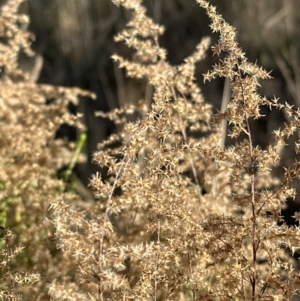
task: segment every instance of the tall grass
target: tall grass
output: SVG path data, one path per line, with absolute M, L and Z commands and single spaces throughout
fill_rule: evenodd
M 224 111 L 214 114 L 210 105 L 205 102 L 194 76 L 196 63 L 204 58 L 209 46 L 209 39 L 204 37 L 193 52 L 180 66 L 173 66 L 168 63 L 166 50 L 160 46 L 159 39 L 165 28 L 156 24 L 146 15 L 146 11 L 139 0 L 114 0 L 115 4 L 130 11 L 131 17 L 125 29 L 116 36 L 116 41 L 124 43 L 136 52 L 130 61 L 114 54 L 113 58 L 130 78 L 144 78 L 154 89 L 150 98 L 143 99 L 134 107 L 129 105 L 108 114 L 100 113 L 123 126 L 123 130 L 107 139 L 93 155 L 94 162 L 107 170 L 107 180 L 98 173 L 93 175 L 90 183 L 98 200 L 83 212 L 65 203 L 52 203 L 55 214 L 56 235 L 60 247 L 73 258 L 78 266 L 76 281 L 67 283 L 56 283 L 49 288 L 53 299 L 80 300 L 210 300 L 290 300 L 298 293 L 300 277 L 289 258 L 299 247 L 299 227 L 288 228 L 283 222 L 281 213 L 287 199 L 295 197 L 295 191 L 290 186 L 292 180 L 299 177 L 299 164 L 296 160 L 285 172 L 283 180 L 276 179 L 271 171 L 279 162 L 286 139 L 297 133 L 299 126 L 299 112 L 287 104 L 281 105 L 277 99 L 269 100 L 256 93 L 260 80 L 270 78 L 270 74 L 255 64 L 249 62 L 237 42 L 235 29 L 227 23 L 207 1 L 197 0 L 198 4 L 206 11 L 211 21 L 211 30 L 219 34 L 219 40 L 211 49 L 221 59 L 203 76 L 206 82 L 220 76 L 230 82 L 231 98 Z M 262 118 L 260 109 L 263 105 L 275 110 L 284 110 L 291 120 L 285 127 L 274 132 L 272 143 L 264 150 L 253 144 L 252 120 Z M 220 143 L 223 135 L 228 135 L 235 141 L 229 148 Z M 131 113 L 137 116 L 136 121 L 129 122 Z M 229 125 L 228 133 L 224 125 L 227 121 Z M 296 142 L 295 151 L 300 151 Z
M 69 89 L 33 83 L 31 74 L 23 72 L 20 67 L 19 58 L 24 55 L 33 56 L 30 46 L 33 36 L 26 31 L 29 21 L 28 17 L 20 13 L 20 6 L 23 1 L 17 0 L 9 0 L 2 4 L 0 10 L 0 63 L 1 67 L 0 92 L 0 182 L 1 192 L 0 215 L 0 272 L 1 276 L 0 285 L 0 300 L 45 300 L 47 293 L 47 286 L 54 277 L 60 278 L 63 263 L 62 255 L 57 252 L 54 240 L 53 227 L 49 219 L 50 215 L 49 206 L 54 199 L 62 197 L 64 190 L 63 182 L 57 179 L 56 172 L 70 161 L 70 155 L 74 147 L 66 141 L 55 139 L 57 131 L 62 124 L 68 123 L 74 126 L 80 126 L 80 119 L 67 112 L 67 107 L 70 102 L 77 103 L 77 96 L 87 94 L 77 89 Z
M 282 156 L 283 147 L 290 136 L 296 135 L 295 152 L 299 153 L 300 110 L 258 94 L 257 89 L 261 80 L 270 78 L 269 73 L 255 64 L 249 62 L 237 42 L 235 29 L 227 23 L 206 0 L 196 0 L 200 7 L 205 10 L 211 21 L 211 30 L 219 35 L 218 43 L 211 47 L 212 54 L 220 58 L 203 76 L 204 81 L 211 81 L 218 77 L 226 79 L 231 91 L 228 103 L 224 102 L 222 111 L 214 113 L 212 107 L 205 101 L 194 75 L 197 64 L 209 53 L 210 39 L 204 36 L 192 54 L 176 67 L 167 61 L 167 52 L 159 43 L 165 29 L 150 18 L 140 0 L 113 0 L 114 4 L 128 10 L 130 18 L 125 29 L 116 36 L 115 41 L 124 43 L 135 52 L 130 60 L 114 54 L 112 58 L 120 68 L 124 68 L 128 77 L 146 81 L 151 88 L 135 106 L 125 102 L 124 107 L 105 113 L 97 111 L 97 115 L 115 122 L 119 131 L 101 143 L 92 158 L 100 171 L 90 177 L 90 185 L 95 195 L 95 201 L 83 202 L 72 192 L 67 193 L 63 182 L 56 177 L 56 171 L 67 164 L 69 176 L 79 151 L 76 146 L 55 138 L 55 133 L 62 123 L 80 126 L 79 118 L 65 111 L 69 102 L 77 103 L 78 96 L 89 94 L 78 89 L 69 89 L 32 83 L 30 76 L 20 70 L 17 57 L 23 52 L 31 56 L 29 33 L 23 30 L 29 20 L 18 12 L 21 1 L 11 0 L 1 7 L 0 24 L 0 61 L 2 73 L 0 94 L 1 113 L 0 148 L 0 186 L 1 190 L 0 225 L 0 269 L 1 273 L 0 300 L 154 300 L 291 300 L 299 294 L 300 277 L 291 258 L 299 249 L 299 226 L 289 227 L 283 222 L 282 213 L 287 199 L 296 197 L 291 182 L 300 177 L 299 161 L 295 160 L 284 172 L 282 179 L 276 178 L 273 173 Z M 289 122 L 274 132 L 272 142 L 263 150 L 253 142 L 253 120 L 262 118 L 261 108 L 266 106 L 273 110 L 282 110 L 288 116 Z M 225 148 L 224 139 L 226 135 L 232 138 L 232 145 Z M 294 219 L 299 222 L 300 214 L 295 212 Z

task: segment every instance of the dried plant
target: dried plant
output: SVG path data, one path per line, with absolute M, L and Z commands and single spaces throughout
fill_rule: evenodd
M 40 281 L 40 276 L 37 272 L 36 274 L 13 269 L 12 267 L 18 255 L 22 253 L 22 247 L 14 247 L 14 239 L 11 231 L 5 230 L 2 226 L 1 233 L 1 238 L 2 240 L 1 245 L 0 256 L 1 260 L 0 264 L 1 278 L 0 296 L 1 300 L 22 300 L 22 295 L 17 293 L 18 288 L 24 285 L 33 284 Z
M 1 300 L 43 300 L 47 294 L 46 285 L 55 277 L 59 278 L 63 256 L 57 252 L 53 238 L 53 228 L 51 223 L 47 221 L 49 205 L 52 200 L 63 195 L 64 183 L 56 178 L 56 171 L 69 163 L 73 146 L 60 139 L 55 139 L 56 133 L 60 126 L 65 123 L 75 126 L 80 125 L 79 118 L 67 112 L 68 102 L 77 103 L 78 96 L 88 94 L 78 89 L 68 89 L 60 87 L 54 87 L 33 83 L 30 74 L 24 73 L 19 66 L 19 58 L 21 54 L 34 55 L 29 46 L 33 37 L 23 29 L 27 27 L 29 21 L 27 17 L 19 13 L 20 4 L 24 1 L 18 0 L 10 0 L 2 4 L 0 10 L 0 64 L 1 68 L 0 91 L 0 166 L 1 205 L 0 210 L 0 227 L 5 233 L 1 235 L 0 246 L 0 253 L 1 279 L 0 292 Z
M 122 131 L 103 142 L 93 156 L 94 162 L 107 172 L 106 178 L 99 172 L 91 177 L 91 186 L 95 192 L 96 201 L 84 204 L 61 194 L 57 179 L 48 180 L 54 167 L 59 167 L 62 163 L 58 146 L 48 129 L 56 128 L 64 118 L 52 119 L 42 127 L 46 114 L 57 117 L 68 95 L 66 91 L 26 84 L 26 78 L 20 83 L 4 78 L 1 98 L 10 100 L 3 106 L 6 110 L 1 120 L 13 125 L 9 131 L 4 131 L 6 150 L 8 146 L 10 151 L 2 154 L 3 166 L 8 166 L 2 176 L 7 202 L 14 204 L 15 220 L 26 228 L 24 238 L 23 244 L 30 243 L 33 248 L 44 238 L 39 249 L 34 250 L 31 259 L 38 269 L 45 272 L 47 282 L 52 277 L 49 293 L 52 300 L 274 300 L 290 300 L 299 293 L 300 278 L 289 256 L 297 251 L 299 246 L 299 228 L 285 226 L 281 214 L 287 199 L 296 196 L 290 185 L 292 180 L 300 177 L 299 161 L 286 169 L 282 182 L 272 176 L 272 169 L 280 160 L 282 148 L 289 136 L 296 134 L 300 126 L 300 111 L 279 103 L 277 99 L 269 100 L 257 94 L 260 79 L 270 79 L 269 73 L 248 61 L 238 45 L 234 28 L 227 23 L 206 0 L 196 0 L 211 18 L 211 30 L 219 34 L 219 42 L 212 47 L 213 53 L 221 58 L 203 78 L 209 81 L 217 77 L 227 78 L 231 85 L 231 98 L 224 112 L 213 114 L 211 106 L 205 103 L 194 77 L 196 63 L 203 59 L 209 46 L 209 38 L 204 38 L 193 53 L 180 66 L 171 66 L 166 59 L 166 50 L 159 45 L 159 38 L 165 29 L 153 22 L 139 0 L 113 0 L 115 4 L 131 11 L 131 18 L 126 29 L 116 37 L 116 41 L 121 41 L 135 51 L 131 61 L 114 54 L 113 58 L 129 77 L 143 79 L 153 87 L 153 95 L 141 100 L 137 106 L 128 106 L 100 116 L 114 120 Z M 290 122 L 275 132 L 273 142 L 264 150 L 252 143 L 251 121 L 261 117 L 260 106 L 267 106 L 271 109 L 285 110 Z M 49 200 L 52 200 L 51 207 L 58 246 L 64 252 L 52 257 L 49 235 L 41 225 L 43 216 L 47 214 Z M 58 105 L 44 106 L 36 117 L 34 105 L 41 106 L 50 95 L 59 100 Z M 227 134 L 236 141 L 229 147 L 220 146 L 220 138 Z M 221 124 L 225 119 L 229 124 L 229 132 L 224 134 Z M 18 163 L 19 171 L 9 169 L 11 162 Z M 7 69 L 15 76 L 15 65 L 8 65 Z M 28 133 L 18 133 L 25 125 L 29 128 Z M 19 109 L 26 110 L 26 118 L 22 118 Z M 19 128 L 13 123 L 15 119 L 23 125 Z M 299 153 L 299 145 L 297 141 L 294 152 Z M 299 221 L 300 215 L 296 212 L 294 220 Z M 55 188 L 61 200 L 55 198 Z M 19 134 L 22 144 L 15 139 Z M 35 144 L 30 139 L 34 134 Z M 11 152 L 18 147 L 18 153 Z M 28 102 L 20 102 L 24 97 Z

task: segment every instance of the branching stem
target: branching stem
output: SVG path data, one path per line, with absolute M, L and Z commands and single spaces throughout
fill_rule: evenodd
M 251 193 L 251 197 L 252 219 L 252 270 L 253 268 L 251 280 L 252 292 L 252 300 L 255 300 L 256 289 L 257 269 L 256 265 L 257 257 L 258 244 L 257 233 L 256 208 L 255 195 L 255 161 L 253 149 L 253 145 L 250 125 L 249 122 L 249 118 L 247 114 L 246 109 L 244 114 L 247 130 L 249 142 L 250 156 L 250 163 Z M 239 83 L 241 89 L 244 107 L 246 107 L 245 95 L 245 91 L 243 85 L 241 81 Z M 242 75 L 239 63 L 237 58 L 237 68 L 240 79 L 242 79 Z

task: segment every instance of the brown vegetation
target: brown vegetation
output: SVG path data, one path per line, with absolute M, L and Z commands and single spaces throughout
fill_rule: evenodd
M 62 123 L 80 126 L 78 118 L 66 112 L 66 107 L 69 101 L 76 103 L 78 95 L 90 95 L 80 90 L 34 84 L 18 67 L 16 57 L 23 51 L 30 55 L 29 36 L 20 25 L 29 21 L 17 12 L 20 1 L 10 0 L 2 9 L 0 18 L 2 43 L 0 48 L 2 69 L 6 71 L 1 80 L 0 98 L 2 106 L 0 140 L 1 164 L 0 178 L 2 203 L 0 219 L 4 227 L 1 247 L 1 297 L 5 300 L 57 300 L 207 300 L 291 300 L 299 294 L 300 276 L 291 257 L 299 250 L 299 227 L 287 227 L 281 216 L 287 200 L 296 196 L 291 182 L 300 177 L 299 161 L 295 160 L 285 171 L 281 180 L 275 177 L 273 171 L 281 159 L 283 147 L 290 136 L 295 136 L 295 152 L 299 153 L 300 110 L 259 95 L 257 90 L 261 80 L 270 78 L 269 73 L 247 60 L 237 41 L 235 29 L 227 23 L 206 0 L 196 0 L 211 20 L 211 30 L 219 35 L 218 41 L 212 48 L 213 54 L 220 58 L 204 76 L 205 82 L 224 77 L 230 85 L 230 100 L 218 114 L 213 114 L 212 106 L 206 103 L 195 78 L 195 69 L 198 62 L 204 59 L 210 45 L 210 38 L 204 37 L 190 56 L 176 67 L 167 61 L 167 52 L 160 44 L 160 37 L 165 30 L 150 18 L 140 0 L 112 0 L 129 11 L 130 19 L 125 29 L 114 38 L 135 51 L 131 60 L 115 54 L 112 59 L 132 78 L 146 81 L 147 93 L 137 104 L 124 103 L 122 108 L 113 110 L 109 113 L 97 112 L 98 116 L 112 120 L 119 131 L 101 143 L 92 158 L 102 171 L 91 176 L 90 185 L 95 194 L 95 201 L 83 202 L 72 192 L 66 193 L 64 183 L 56 178 L 56 170 L 71 162 L 70 155 L 73 145 L 55 138 L 55 132 Z M 271 142 L 263 149 L 253 142 L 253 121 L 262 118 L 261 107 L 284 112 L 289 122 L 273 132 Z M 225 147 L 223 138 L 226 134 L 234 141 L 230 147 Z M 299 223 L 300 216 L 297 212 L 293 218 Z

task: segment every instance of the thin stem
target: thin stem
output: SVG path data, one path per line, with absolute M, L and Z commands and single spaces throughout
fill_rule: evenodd
M 112 200 L 113 194 L 119 179 L 123 169 L 124 163 L 125 165 L 126 155 L 123 159 L 119 169 L 116 174 L 116 177 L 107 200 L 107 206 L 104 215 L 104 223 L 107 221 L 109 221 L 109 212 L 112 202 Z M 101 231 L 101 236 L 100 240 L 99 253 L 98 261 L 99 265 L 99 269 L 101 272 L 102 268 L 102 263 L 101 256 L 103 253 L 103 247 L 104 235 L 104 231 L 105 230 Z M 102 292 L 100 301 L 101 300 L 103 299 Z M 100 290 L 99 288 L 99 292 L 100 294 Z
M 250 167 L 251 179 L 251 196 L 252 218 L 252 265 L 253 269 L 251 282 L 252 288 L 252 300 L 255 301 L 256 287 L 257 269 L 256 265 L 258 244 L 257 241 L 257 230 L 256 213 L 255 190 L 255 160 L 254 156 L 252 139 L 250 126 L 249 121 L 246 110 L 244 114 L 247 130 L 249 142 L 250 154 L 250 163 L 251 169 Z M 245 96 L 245 91 L 242 83 L 240 82 L 240 86 L 242 93 L 243 102 L 245 107 L 246 104 L 244 94 Z M 242 79 L 242 76 L 238 59 L 237 61 L 237 67 L 240 79 Z
M 193 161 L 189 157 L 188 159 L 191 166 L 194 180 L 196 184 L 197 193 L 200 201 L 201 201 L 202 195 L 201 191 L 201 187 L 200 183 L 198 179 L 196 168 Z M 178 116 L 180 121 L 180 128 L 184 142 L 187 144 L 188 144 L 188 139 L 185 127 L 184 128 L 183 123 L 181 115 L 178 112 Z M 172 86 L 171 89 L 173 97 L 176 102 L 177 98 L 177 97 L 174 86 Z M 183 98 L 185 99 L 184 95 Z
M 230 79 L 226 78 L 225 77 L 225 82 L 224 84 L 222 100 L 221 109 L 221 113 L 225 113 L 226 110 L 230 100 L 231 89 L 230 84 Z M 227 120 L 225 119 L 223 120 L 222 121 L 222 135 L 219 141 L 219 146 L 221 147 L 225 147 L 225 143 L 227 130 Z
M 196 188 L 199 199 L 200 202 L 201 200 L 201 198 L 202 196 L 200 183 L 198 179 L 197 174 L 196 168 L 193 161 L 194 160 L 188 159 L 190 163 L 192 170 L 194 180 L 196 184 Z M 188 139 L 186 131 L 184 127 L 183 125 L 182 127 L 182 118 L 180 114 L 178 113 L 179 118 L 180 120 L 181 128 L 181 132 L 185 143 L 188 143 Z M 177 98 L 176 92 L 174 86 L 171 86 L 171 90 L 175 101 Z M 157 48 L 160 48 L 157 36 L 153 36 L 154 41 Z M 184 98 L 185 100 L 185 97 Z
M 156 301 L 157 299 L 157 281 L 158 269 L 159 251 L 156 250 L 155 255 L 155 264 L 154 281 L 154 300 Z M 160 245 L 161 225 L 160 220 L 160 216 L 158 212 L 157 217 L 157 244 Z M 157 188 L 156 192 L 157 196 L 157 199 L 159 199 L 159 195 L 160 191 L 159 186 L 160 186 L 160 182 L 161 181 L 157 180 Z M 159 201 L 158 204 L 160 204 Z
M 154 277 L 154 300 L 157 301 L 157 275 L 158 263 L 158 259 L 159 255 L 156 251 L 156 256 L 155 269 L 156 269 Z

